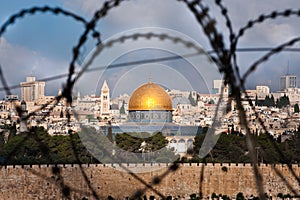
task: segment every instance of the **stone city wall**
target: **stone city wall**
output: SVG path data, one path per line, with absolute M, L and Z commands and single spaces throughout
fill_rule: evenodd
M 231 197 L 235 197 L 238 192 L 242 192 L 246 196 L 252 195 L 257 196 L 256 188 L 256 184 L 251 164 L 207 164 L 187 163 L 181 164 L 177 170 L 166 173 L 167 167 L 172 164 L 125 164 L 126 168 L 137 172 L 140 171 L 150 170 L 146 172 L 133 174 L 140 178 L 145 183 L 142 183 L 135 177 L 129 173 L 122 171 L 119 164 L 107 165 L 100 164 L 86 165 L 50 165 L 16 166 L 2 166 L 0 173 L 0 199 L 63 199 L 63 193 L 73 199 L 83 199 L 84 196 L 88 199 L 94 199 L 90 187 L 94 190 L 101 199 L 106 199 L 109 195 L 117 199 L 123 199 L 134 194 L 138 190 L 146 190 L 146 196 L 154 195 L 158 200 L 158 195 L 144 185 L 153 183 L 152 179 L 165 173 L 165 174 L 160 183 L 153 186 L 154 189 L 165 196 L 180 197 L 189 197 L 190 194 L 202 192 L 203 196 L 206 197 L 214 192 L 217 194 L 225 194 Z M 269 165 L 261 164 L 259 168 L 264 180 L 264 188 L 267 194 L 276 197 L 278 193 L 287 194 L 292 194 L 288 187 L 295 189 L 298 194 L 300 193 L 299 184 L 294 176 L 300 178 L 300 165 L 294 165 L 291 166 L 295 174 L 293 175 L 287 165 Z M 278 177 L 278 173 L 282 175 Z M 81 170 L 83 170 L 85 177 Z

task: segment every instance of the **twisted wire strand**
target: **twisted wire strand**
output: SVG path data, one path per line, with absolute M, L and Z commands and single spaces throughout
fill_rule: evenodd
M 76 21 L 78 21 L 84 24 L 85 25 L 89 24 L 88 23 L 84 18 L 72 12 L 66 10 L 59 7 L 53 7 L 45 6 L 43 7 L 34 7 L 26 9 L 23 9 L 21 10 L 15 14 L 11 15 L 7 21 L 1 26 L 0 31 L 0 37 L 5 33 L 8 27 L 12 25 L 18 20 L 25 17 L 36 14 L 41 13 L 50 13 L 56 15 L 60 14 L 66 16 L 66 17 L 70 17 Z M 94 34 L 98 34 L 97 33 L 94 29 Z
M 280 17 L 289 17 L 293 16 L 300 17 L 300 10 L 297 10 L 287 9 L 283 11 L 279 11 L 275 10 L 268 14 L 262 14 L 255 19 L 253 20 L 249 20 L 247 24 L 238 30 L 238 32 L 236 36 L 231 42 L 231 55 L 233 55 L 233 60 L 235 67 L 236 72 L 239 77 L 239 79 L 243 80 L 239 72 L 239 68 L 236 61 L 236 56 L 235 54 L 237 47 L 239 39 L 244 35 L 246 31 L 254 27 L 255 25 L 260 24 L 268 20 L 274 20 Z
M 130 35 L 126 36 L 122 36 L 116 39 L 113 39 L 99 45 L 96 50 L 86 63 L 85 63 L 80 71 L 75 73 L 74 82 L 78 80 L 83 74 L 89 70 L 88 68 L 92 63 L 95 58 L 100 54 L 103 49 L 109 48 L 118 43 L 123 43 L 131 40 L 136 41 L 141 38 L 150 40 L 155 38 L 162 41 L 167 40 L 171 41 L 175 43 L 179 43 L 183 44 L 187 49 L 193 49 L 197 52 L 190 54 L 185 55 L 188 56 L 196 56 L 201 54 L 205 54 L 205 51 L 200 47 L 190 41 L 177 37 L 168 35 L 163 33 L 159 34 L 160 33 L 149 33 L 144 33 L 146 34 L 137 33 Z M 119 67 L 132 65 L 148 63 L 167 60 L 179 59 L 183 57 L 179 56 L 166 57 L 157 59 L 142 60 L 138 61 L 128 62 L 112 65 L 111 67 Z M 39 108 L 38 108 L 27 116 L 26 119 L 27 119 L 33 116 L 38 112 L 42 110 L 47 108 L 48 105 L 55 102 L 54 106 L 49 109 L 49 111 L 53 110 L 55 106 L 64 96 L 62 95 L 57 95 L 53 101 L 48 104 L 43 105 Z M 47 81 L 54 80 L 62 78 L 67 76 L 70 74 L 63 74 L 57 76 L 51 77 L 44 79 L 40 80 Z M 106 66 L 90 69 L 90 71 L 100 70 L 106 68 Z M 10 87 L 16 88 L 21 87 L 18 85 Z M 0 88 L 0 92 L 2 89 L 6 89 L 6 87 Z
M 237 36 L 234 38 L 234 33 L 231 25 L 231 21 L 227 12 L 227 8 L 222 4 L 221 0 L 216 0 L 215 2 L 219 7 L 226 21 L 226 25 L 230 33 L 230 52 L 224 46 L 224 38 L 218 31 L 215 25 L 216 21 L 209 16 L 209 8 L 204 6 L 201 0 L 187 1 L 189 0 L 182 0 L 188 7 L 191 12 L 195 15 L 196 19 L 201 26 L 211 45 L 216 56 L 212 56 L 212 59 L 218 64 L 220 72 L 225 74 L 225 80 L 232 88 L 233 97 L 235 98 L 240 114 L 240 119 L 242 126 L 246 128 L 247 146 L 249 147 L 250 155 L 253 165 L 256 180 L 260 198 L 265 199 L 263 191 L 262 178 L 255 162 L 254 151 L 253 145 L 250 139 L 250 131 L 245 112 L 241 101 L 241 91 L 245 91 L 245 82 L 248 76 L 255 71 L 260 64 L 268 60 L 270 57 L 287 49 L 287 47 L 293 45 L 300 40 L 300 38 L 296 38 L 273 49 L 264 56 L 252 64 L 242 78 L 239 76 L 239 68 L 236 62 L 237 43 L 247 30 L 251 28 L 256 24 L 262 23 L 268 19 L 274 19 L 280 17 L 289 17 L 293 15 L 300 16 L 300 10 L 297 11 L 289 9 L 282 12 L 274 11 L 270 14 L 264 15 L 260 15 L 257 19 L 249 21 L 247 25 L 239 30 Z M 24 17 L 29 14 L 34 14 L 40 12 L 49 12 L 53 14 L 61 14 L 72 17 L 72 18 L 85 24 L 86 28 L 73 50 L 73 55 L 72 60 L 70 63 L 67 81 L 64 87 L 63 95 L 56 97 L 56 100 L 63 98 L 67 98 L 68 103 L 72 103 L 71 92 L 74 84 L 80 77 L 84 73 L 88 71 L 88 66 L 92 63 L 88 63 L 84 69 L 77 73 L 75 71 L 75 63 L 79 57 L 81 48 L 87 40 L 88 34 L 93 31 L 92 37 L 97 38 L 101 50 L 122 41 L 120 40 L 113 40 L 109 43 L 101 44 L 100 34 L 94 30 L 97 22 L 102 18 L 106 16 L 109 10 L 118 6 L 123 0 L 112 0 L 104 3 L 102 8 L 96 11 L 92 19 L 88 22 L 79 16 L 59 8 L 51 8 L 47 6 L 43 7 L 34 7 L 30 9 L 25 9 L 10 17 L 0 29 L 0 38 L 3 34 L 9 25 L 13 24 L 18 19 Z M 9 94 L 11 88 L 7 84 L 2 73 L 1 80 L 4 86 L 3 90 L 4 90 Z M 146 188 L 138 191 L 138 194 L 143 194 L 149 187 L 151 190 L 151 185 L 145 184 Z M 160 38 L 161 37 L 171 39 L 163 35 L 152 35 L 151 38 L 154 37 Z M 143 38 L 146 35 L 140 34 L 131 37 Z M 28 115 L 28 117 L 35 115 L 36 111 Z M 154 184 L 159 183 L 161 179 L 157 179 Z M 188 47 L 193 45 L 186 43 L 187 48 Z M 124 38 L 121 40 L 127 40 L 130 38 Z M 250 100 L 250 98 L 246 95 L 246 99 Z M 54 77 L 58 79 L 63 77 Z M 93 196 L 97 199 L 97 195 Z M 88 182 L 88 179 L 84 180 Z M 93 188 L 90 188 L 93 192 Z
M 183 40 L 182 38 L 174 36 L 171 36 L 167 34 L 163 33 L 154 33 L 150 32 L 148 33 L 135 33 L 131 35 L 118 37 L 120 38 L 110 40 L 104 44 L 100 44 L 95 51 L 92 56 L 90 56 L 89 60 L 84 64 L 81 71 L 79 71 L 74 79 L 74 82 L 78 80 L 88 69 L 88 68 L 93 62 L 96 57 L 101 53 L 104 48 L 109 48 L 116 44 L 117 43 L 123 43 L 129 40 L 133 39 L 133 41 L 136 41 L 141 38 L 145 39 L 150 40 L 155 38 L 160 40 L 161 41 L 167 40 L 171 41 L 175 43 L 179 43 L 183 44 L 185 48 L 192 49 L 193 49 L 197 52 L 188 55 L 196 55 L 205 54 L 205 52 L 203 49 L 192 42 L 187 40 Z M 134 62 L 134 64 L 140 64 L 140 62 Z M 175 58 L 179 58 L 177 57 L 172 57 L 172 59 Z M 141 63 L 146 63 L 143 61 L 141 61 Z M 149 60 L 152 61 L 154 60 Z
M 138 33 L 127 36 L 122 36 L 119 38 L 111 40 L 105 43 L 99 45 L 99 51 L 96 51 L 96 55 L 92 56 L 90 61 L 88 61 L 81 71 L 77 74 L 74 80 L 75 81 L 79 79 L 82 74 L 86 71 L 92 62 L 93 59 L 105 48 L 109 48 L 113 46 L 114 44 L 119 43 L 123 43 L 131 40 L 136 41 L 140 38 L 148 39 L 150 40 L 155 38 L 161 40 L 161 41 L 168 40 L 169 40 L 175 43 L 179 43 L 183 44 L 186 48 L 191 48 L 195 50 L 197 55 L 202 54 L 200 53 L 205 53 L 202 48 L 189 41 L 183 39 L 178 37 L 170 36 L 166 34 L 148 33 L 143 34 L 139 33 Z M 153 188 L 151 184 L 148 184 L 140 178 L 140 177 L 129 171 L 130 174 L 135 178 L 145 185 L 146 188 L 151 190 L 161 197 L 164 198 L 163 194 Z M 26 120 L 33 116 L 39 111 L 46 109 L 48 104 L 47 104 L 30 113 L 26 116 Z M 55 100 L 54 99 L 55 103 L 49 110 L 49 111 L 53 110 L 55 106 L 63 97 L 64 96 L 57 96 Z M 95 192 L 93 188 L 89 184 L 89 187 L 93 194 L 94 198 L 98 199 L 97 193 Z M 86 175 L 83 170 L 82 168 L 81 170 L 83 175 L 86 182 L 88 180 Z M 145 187 L 144 189 L 137 192 L 136 194 L 142 194 L 146 191 Z M 166 173 L 173 170 L 172 166 L 171 168 L 166 171 Z M 128 171 L 130 169 L 123 168 Z M 156 182 L 152 183 L 156 185 Z M 165 175 L 161 177 L 165 177 Z M 60 75 L 59 78 L 61 77 Z
M 198 54 L 204 53 L 203 49 L 200 47 L 189 41 L 183 40 L 184 39 L 178 37 L 170 36 L 167 34 L 163 34 L 165 33 L 159 34 L 150 32 L 151 33 L 137 33 L 130 35 L 124 36 L 118 37 L 120 38 L 110 40 L 105 43 L 98 45 L 97 48 L 93 54 L 89 59 L 83 66 L 81 71 L 77 73 L 75 79 L 74 77 L 74 82 L 75 82 L 87 71 L 89 66 L 93 63 L 94 59 L 101 53 L 103 49 L 112 47 L 114 45 L 118 43 L 123 43 L 129 41 L 129 40 L 136 41 L 141 38 L 149 40 L 156 38 L 162 41 L 167 40 L 169 40 L 175 43 L 179 43 L 183 44 L 186 48 L 191 48 L 195 50 L 196 50 L 197 55 Z M 164 199 L 164 195 L 157 190 L 153 188 L 153 184 L 157 184 L 161 181 L 155 181 L 154 180 L 152 184 L 149 184 L 142 179 L 138 176 L 130 171 L 129 169 L 124 166 L 122 168 L 128 172 L 137 180 L 146 186 L 145 187 L 145 188 L 141 190 L 136 191 L 135 194 L 133 194 L 132 198 L 136 198 L 141 196 L 143 194 L 149 189 Z M 170 167 L 159 180 L 160 180 L 173 170 L 174 171 L 173 168 L 171 167 Z
M 28 16 L 40 13 L 50 13 L 56 15 L 60 14 L 67 17 L 70 17 L 76 21 L 78 21 L 84 24 L 85 25 L 87 25 L 87 21 L 82 17 L 74 13 L 58 7 L 53 7 L 46 6 L 42 7 L 34 7 L 27 9 L 23 9 L 18 12 L 18 13 L 11 15 L 7 21 L 0 27 L 0 39 L 2 36 L 6 31 L 9 26 L 13 25 L 16 21 L 16 20 L 21 19 Z M 0 78 L 6 92 L 6 94 L 11 94 L 11 93 L 10 89 L 13 87 L 8 87 L 4 76 L 1 69 L 1 74 Z M 100 35 L 93 27 L 92 32 L 93 30 L 93 36 L 99 40 Z
M 234 35 L 236 35 L 233 29 L 231 20 L 228 13 L 228 9 L 222 4 L 222 0 L 215 0 L 215 4 L 220 8 L 221 12 L 221 13 L 225 19 L 225 23 L 229 31 L 229 43 L 230 48 L 231 49 L 227 50 L 228 54 L 228 60 L 232 60 L 233 69 L 232 70 L 235 75 L 237 78 L 237 80 L 240 80 L 241 78 L 239 70 L 239 67 L 237 63 L 237 59 L 236 50 L 234 50 L 234 40 L 236 36 Z
M 232 23 L 228 13 L 228 9 L 222 4 L 222 0 L 215 0 L 215 4 L 219 7 L 222 15 L 225 19 L 225 22 L 227 27 L 229 31 L 229 39 L 231 43 L 234 40 L 235 36 L 235 34 L 232 27 Z
M 232 93 L 235 98 L 238 108 L 239 112 L 239 116 L 241 124 L 245 127 L 246 131 L 246 142 L 250 153 L 250 157 L 253 163 L 253 167 L 259 195 L 260 199 L 265 199 L 264 193 L 264 189 L 262 181 L 262 177 L 259 171 L 258 167 L 256 163 L 256 158 L 254 155 L 254 147 L 250 137 L 250 130 L 246 119 L 246 115 L 243 106 L 241 102 L 241 93 L 239 84 L 236 82 L 241 79 L 235 76 L 233 68 L 230 59 L 230 54 L 225 50 L 222 35 L 218 33 L 215 27 L 215 21 L 207 17 L 208 13 L 206 8 L 201 4 L 201 1 L 193 1 L 192 3 L 186 2 L 191 11 L 196 17 L 198 21 L 203 28 L 206 35 L 210 42 L 212 47 L 217 53 L 217 58 L 214 60 L 218 60 L 219 68 L 220 72 L 224 72 L 226 84 L 229 83 L 232 89 Z M 209 23 L 205 24 L 203 18 L 207 18 Z M 199 10 L 195 7 L 197 4 L 200 8 Z
M 23 9 L 17 13 L 12 15 L 1 27 L 0 30 L 0 38 L 6 30 L 8 26 L 14 24 L 17 19 L 20 19 L 25 17 L 29 15 L 33 15 L 39 13 L 51 13 L 55 15 L 61 14 L 65 16 L 73 18 L 74 20 L 82 22 L 86 27 L 90 27 L 88 29 L 93 32 L 93 37 L 97 39 L 99 44 L 100 39 L 100 35 L 99 32 L 95 31 L 94 27 L 89 26 L 89 23 L 82 17 L 66 10 L 58 7 L 53 8 L 48 6 L 43 6 L 45 7 L 34 7 L 27 9 Z M 7 86 L 6 81 L 4 76 L 0 76 L 1 80 L 8 95 L 9 94 L 11 93 L 9 88 Z M 36 112 L 40 111 L 48 106 L 44 105 L 42 106 L 25 117 L 27 119 L 36 114 Z M 17 107 L 18 112 L 21 117 L 21 112 L 19 107 Z M 52 108 L 48 109 L 50 110 L 54 109 L 54 106 L 59 102 L 55 100 L 53 100 L 57 102 L 55 104 Z M 71 87 L 70 86 L 67 90 L 71 92 Z M 65 97 L 70 97 L 70 92 L 69 94 Z M 59 98 L 59 99 L 62 97 L 56 97 L 56 99 Z
M 255 19 L 253 20 L 249 20 L 247 24 L 243 27 L 239 29 L 238 33 L 234 40 L 235 46 L 237 45 L 239 39 L 244 35 L 246 31 L 258 24 L 260 24 L 266 21 L 267 20 L 272 20 L 276 19 L 280 17 L 285 17 L 285 18 L 293 16 L 300 17 L 300 10 L 287 9 L 283 11 L 279 11 L 275 10 L 268 14 L 263 14 L 259 16 Z
M 153 63 L 161 61 L 168 61 L 173 60 L 184 59 L 190 57 L 198 56 L 200 54 L 198 53 L 191 53 L 193 54 L 188 54 L 173 56 L 160 57 L 155 59 L 146 59 L 127 62 L 118 63 L 109 65 L 109 68 L 115 68 L 129 66 L 140 64 L 151 63 Z M 244 53 L 245 52 L 263 52 L 270 51 L 274 48 L 266 47 L 262 47 L 258 48 L 240 48 L 236 49 L 236 52 Z M 37 79 L 37 81 L 41 81 L 48 82 L 53 81 L 64 78 L 68 76 L 68 73 L 63 73 L 65 74 L 61 74 L 53 76 Z M 0 91 L 5 91 L 7 95 L 8 94 L 7 89 L 17 89 L 21 87 L 20 84 L 13 85 L 9 85 L 5 84 L 8 86 L 0 87 Z M 100 66 L 94 68 L 88 69 L 84 72 L 86 73 L 104 69 L 108 67 L 106 66 Z M 284 48 L 286 49 L 282 49 L 282 51 L 287 52 L 300 52 L 300 48 Z M 215 50 L 207 50 L 209 51 L 205 51 L 205 53 L 211 56 L 215 54 Z M 74 73 L 76 74 L 79 72 L 77 71 Z
M 268 133 L 269 131 L 262 120 L 262 118 L 260 117 L 258 112 L 253 104 L 251 99 L 250 98 L 248 94 L 247 96 L 246 90 L 244 85 L 241 86 L 241 87 L 243 91 L 246 95 L 245 97 L 255 115 L 258 120 L 260 126 L 261 126 L 265 133 Z M 280 178 L 287 186 L 289 189 L 294 195 L 298 197 L 300 195 L 293 187 L 284 177 L 275 167 L 274 169 L 276 173 Z M 289 169 L 293 176 L 297 181 L 300 185 L 300 179 L 295 172 L 292 167 L 289 163 L 286 163 Z M 285 158 L 284 154 L 280 150 L 277 144 L 273 142 L 271 142 L 275 149 L 279 154 L 283 161 L 284 159 Z M 270 138 L 267 139 L 271 140 Z
M 72 103 L 72 99 L 71 92 L 75 82 L 72 78 L 75 72 L 75 63 L 79 57 L 81 48 L 85 43 L 87 41 L 87 37 L 90 31 L 94 29 L 96 25 L 97 21 L 99 21 L 99 20 L 107 15 L 108 11 L 115 7 L 119 6 L 121 2 L 126 1 L 124 0 L 113 0 L 109 1 L 105 1 L 101 9 L 97 10 L 91 20 L 86 24 L 86 28 L 85 30 L 80 37 L 78 43 L 77 41 L 77 45 L 73 48 L 73 54 L 72 59 L 69 66 L 69 74 L 62 93 L 65 98 L 66 98 L 68 103 L 70 104 Z M 93 34 L 93 36 L 98 37 L 99 35 L 97 34 Z M 97 44 L 101 44 L 101 40 L 99 40 Z
M 281 52 L 286 48 L 294 45 L 298 42 L 300 41 L 300 37 L 296 37 L 298 38 L 291 39 L 291 40 L 280 45 L 272 49 L 266 54 L 252 64 L 248 69 L 243 76 L 243 77 L 241 80 L 241 88 L 244 92 L 246 90 L 244 85 L 248 76 L 256 70 L 258 66 L 264 62 L 265 62 L 271 57 Z M 300 179 L 290 165 L 288 165 L 290 171 L 299 184 L 300 183 Z M 282 158 L 284 158 L 284 156 L 282 152 L 279 149 L 277 145 L 272 143 L 272 144 L 281 157 Z M 268 133 L 268 129 L 266 127 L 263 123 L 263 121 L 258 117 L 260 125 L 261 125 L 266 133 Z M 255 110 L 255 107 L 253 106 L 251 101 L 249 97 L 247 96 L 246 95 L 248 102 L 251 102 L 251 108 Z M 292 189 L 289 189 L 297 196 L 299 196 L 299 195 L 296 190 Z M 285 183 L 287 181 L 281 178 L 283 177 L 281 176 L 279 176 Z M 291 188 L 290 184 L 286 183 L 289 188 Z M 255 115 L 258 116 L 258 113 L 255 111 Z
M 292 46 L 298 42 L 300 41 L 300 37 L 296 37 L 276 47 L 271 50 L 266 54 L 252 64 L 244 74 L 241 80 L 242 82 L 242 84 L 244 84 L 248 76 L 256 70 L 258 66 L 264 62 L 265 62 L 271 57 L 281 52 L 287 47 Z

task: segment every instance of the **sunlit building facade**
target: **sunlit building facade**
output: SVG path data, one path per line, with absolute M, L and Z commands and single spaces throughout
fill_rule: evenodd
M 35 101 L 42 97 L 44 97 L 44 92 L 45 82 L 41 81 L 36 81 L 35 77 L 31 76 L 27 77 L 26 78 L 26 82 L 22 82 L 20 83 L 21 89 L 21 99 L 27 102 L 30 101 Z
M 283 91 L 289 88 L 297 88 L 297 77 L 294 75 L 288 75 L 290 74 L 283 76 L 280 77 L 280 90 Z

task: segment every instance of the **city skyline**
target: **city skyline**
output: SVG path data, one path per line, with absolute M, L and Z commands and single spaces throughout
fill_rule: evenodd
M 82 24 L 72 21 L 61 16 L 55 17 L 46 14 L 27 18 L 16 22 L 13 26 L 9 27 L 1 39 L 0 45 L 1 55 L 0 55 L 3 72 L 7 78 L 8 85 L 16 85 L 27 75 L 34 75 L 38 77 L 45 78 L 68 72 L 68 65 L 72 53 L 71 49 L 76 43 L 83 28 Z M 180 2 L 170 1 L 159 2 L 159 8 L 156 1 L 147 1 L 146 6 L 144 2 L 127 2 L 121 5 L 122 9 L 118 12 L 111 11 L 110 17 L 104 19 L 97 27 L 101 32 L 102 41 L 106 40 L 114 35 L 129 31 L 140 30 L 141 27 L 151 27 L 168 29 L 176 31 L 188 36 L 202 46 L 205 51 L 210 50 L 208 44 L 203 36 L 202 30 L 191 28 L 197 26 L 194 18 L 185 10 L 183 5 Z M 272 47 L 295 37 L 299 32 L 296 17 L 292 17 L 287 20 L 283 18 L 256 26 L 252 31 L 246 33 L 238 47 Z M 258 68 L 255 73 L 251 75 L 251 81 L 245 83 L 248 89 L 253 88 L 257 85 L 269 85 L 272 91 L 276 91 L 280 87 L 278 77 L 285 74 L 289 65 L 290 74 L 300 75 L 297 67 L 300 63 L 297 52 L 283 52 L 282 54 L 275 57 Z M 233 1 L 227 2 L 227 6 L 234 25 L 236 29 L 246 24 L 248 20 L 256 17 L 263 13 L 269 13 L 274 10 L 278 9 L 283 10 L 286 8 L 295 7 L 297 3 L 291 0 L 283 2 L 270 0 L 262 2 L 260 1 L 245 2 Z M 66 9 L 87 17 L 92 16 L 92 12 L 95 8 L 100 7 L 101 3 L 97 4 L 98 1 L 89 0 L 85 2 L 64 0 L 65 1 L 50 1 L 42 2 L 38 1 L 24 2 L 13 1 L 0 3 L 1 14 L 0 19 L 2 25 L 11 14 L 16 12 L 25 7 L 29 7 L 34 5 L 39 6 L 46 4 L 53 6 L 60 6 Z M 238 63 L 241 68 L 240 72 L 244 72 L 249 65 L 265 52 L 238 53 Z M 56 93 L 57 88 L 61 88 L 66 79 L 60 79 L 48 83 L 47 90 L 52 94 Z M 217 25 L 220 29 L 224 28 L 223 22 L 218 9 L 207 2 L 212 7 L 211 11 L 213 15 L 218 21 Z M 83 60 L 94 47 L 95 43 L 90 39 L 83 49 Z M 141 60 L 140 57 L 133 56 L 124 60 L 129 61 Z M 172 17 L 173 13 L 178 13 L 179 19 L 174 21 Z M 151 9 L 155 7 L 157 11 L 157 15 L 152 15 Z M 132 17 L 143 13 L 144 19 L 136 18 Z M 239 12 L 241 7 L 244 7 L 243 12 Z M 167 62 L 168 67 L 175 67 Z M 228 33 L 224 32 L 224 37 L 227 37 Z M 107 82 L 115 81 L 111 75 L 112 79 Z M 129 47 L 133 44 L 128 43 Z M 14 54 L 18 54 L 17 58 Z M 11 92 L 16 93 L 15 90 Z
M 3 98 L 4 100 L 4 96 L 9 96 L 18 95 L 20 99 L 25 99 L 29 100 L 31 98 L 30 101 L 38 99 L 40 94 L 51 96 L 56 96 L 61 92 L 61 88 L 57 88 L 57 90 L 52 94 L 47 91 L 47 82 L 42 81 L 37 77 L 31 75 L 23 78 L 27 81 L 24 82 L 24 80 L 19 83 L 20 87 L 19 92 L 9 95 L 4 95 Z M 278 77 L 278 82 L 282 85 L 276 90 L 271 91 L 270 85 L 266 84 L 267 85 L 255 85 L 254 88 L 246 88 L 246 90 L 261 90 L 257 87 L 268 87 L 268 93 L 270 94 L 278 92 L 284 92 L 289 88 L 298 88 L 298 79 L 296 75 L 290 74 L 285 74 L 285 75 Z M 153 82 L 162 86 L 166 90 L 191 91 L 189 92 L 195 91 L 199 94 L 211 94 L 220 93 L 216 89 L 216 84 L 218 89 L 224 80 L 220 79 L 217 79 L 212 81 L 211 86 L 208 91 L 208 93 L 196 91 L 191 88 L 186 89 L 182 88 L 169 88 L 162 84 L 155 81 Z M 93 95 L 100 96 L 101 92 L 104 82 L 111 88 L 112 86 L 116 87 L 114 83 L 109 82 L 105 79 L 102 80 L 100 79 L 97 84 L 95 90 L 91 90 L 91 92 L 85 91 L 80 91 L 76 86 L 73 90 L 74 97 L 79 93 L 84 96 L 87 95 Z M 137 87 L 133 87 L 129 88 L 130 92 L 126 91 L 121 92 L 119 88 L 116 89 L 117 93 L 113 91 L 109 91 L 110 98 L 116 98 L 123 95 L 131 95 Z M 25 94 L 25 91 L 27 91 L 29 87 L 36 87 L 37 91 L 33 95 L 37 96 L 35 97 L 29 97 L 29 94 L 26 94 L 26 98 L 22 97 L 22 93 Z M 145 77 L 140 80 L 136 82 L 136 85 L 144 84 L 148 82 L 152 82 L 152 75 L 150 80 L 149 76 L 147 81 Z M 282 83 L 283 79 L 285 80 L 284 84 Z M 123 83 L 117 83 L 121 85 Z M 262 92 L 265 93 L 267 92 Z
M 162 0 L 133 1 L 117 0 L 38 0 L 24 1 L 13 0 L 0 3 L 0 97 L 6 95 L 0 102 L 0 176 L 2 197 L 8 199 L 52 198 L 83 199 L 185 199 L 291 199 L 300 197 L 299 183 L 300 161 L 300 88 L 297 80 L 300 75 L 300 36 L 300 3 L 295 0 L 255 0 L 246 2 L 238 0 Z

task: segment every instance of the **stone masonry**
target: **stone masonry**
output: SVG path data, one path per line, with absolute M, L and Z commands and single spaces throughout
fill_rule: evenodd
M 171 164 L 124 164 L 124 169 L 118 164 L 102 165 L 104 164 L 82 165 L 44 165 L 22 166 L 2 166 L 0 172 L 0 199 L 62 199 L 66 196 L 72 199 L 95 199 L 92 192 L 91 187 L 100 199 L 107 199 L 108 195 L 118 199 L 124 199 L 127 197 L 132 197 L 136 192 L 141 191 L 149 198 L 152 194 L 157 199 L 161 199 L 157 193 L 165 197 L 169 196 L 181 198 L 186 197 L 194 193 L 198 194 L 201 192 L 205 199 L 214 192 L 217 194 L 225 194 L 231 197 L 235 197 L 237 193 L 242 192 L 244 196 L 257 195 L 255 178 L 251 164 L 207 164 L 188 163 L 184 164 L 179 164 L 178 170 L 168 170 Z M 295 176 L 299 179 L 300 175 L 300 165 L 291 165 L 292 172 L 287 165 L 270 165 L 262 164 L 258 166 L 263 178 L 264 191 L 270 196 L 276 197 L 278 193 L 287 194 L 294 194 L 289 188 L 294 188 L 296 193 L 300 194 L 300 188 Z M 147 172 L 131 174 L 123 170 L 126 169 L 138 172 L 142 170 Z M 148 188 L 145 184 L 151 185 L 153 189 Z

